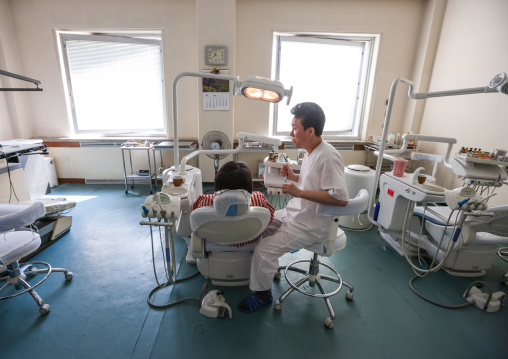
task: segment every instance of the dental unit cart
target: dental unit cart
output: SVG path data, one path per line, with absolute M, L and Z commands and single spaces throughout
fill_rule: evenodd
M 475 281 L 464 293 L 465 303 L 453 306 L 438 303 L 422 295 L 412 285 L 414 280 L 443 269 L 453 276 L 474 277 L 485 275 L 497 253 L 498 244 L 508 244 L 508 205 L 488 207 L 488 201 L 496 189 L 508 183 L 504 150 L 494 149 L 492 160 L 489 153 L 463 149 L 452 158 L 452 148 L 458 141 L 454 138 L 423 135 L 405 134 L 401 149 L 386 149 L 383 145 L 375 153 L 378 157 L 376 168 L 376 180 L 372 189 L 377 191 L 377 178 L 379 178 L 379 201 L 374 205 L 374 197 L 370 201 L 368 212 L 369 220 L 377 226 L 384 241 L 406 258 L 415 275 L 408 281 L 412 291 L 421 298 L 432 304 L 451 309 L 460 309 L 472 304 L 488 312 L 498 311 L 506 296 L 502 291 L 494 293 L 486 283 Z M 403 83 L 409 85 L 408 97 L 418 100 L 434 97 L 489 93 L 508 94 L 508 78 L 503 72 L 493 78 L 487 87 L 483 87 L 424 93 L 413 93 L 413 82 L 399 77 L 394 80 L 390 92 L 381 141 L 383 144 L 388 136 L 390 118 L 397 85 Z M 435 164 L 432 176 L 420 174 L 426 169 L 422 166 L 409 174 L 394 167 L 394 171 L 381 174 L 381 162 L 386 159 L 394 162 L 402 160 L 398 156 L 403 155 L 409 144 L 415 141 L 424 141 L 447 145 L 444 156 L 427 153 L 412 154 L 411 159 L 428 160 Z M 441 164 L 463 181 L 463 186 L 449 190 L 426 180 L 434 176 L 437 164 Z M 482 285 L 489 293 L 481 292 Z

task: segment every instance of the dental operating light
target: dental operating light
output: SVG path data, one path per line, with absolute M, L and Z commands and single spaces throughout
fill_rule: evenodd
M 286 104 L 289 104 L 292 93 L 292 87 L 288 90 L 284 89 L 283 85 L 280 81 L 256 76 L 249 76 L 240 84 L 240 91 L 245 97 L 276 103 L 280 102 L 286 95 L 288 99 Z
M 495 75 L 490 81 L 488 86 L 444 91 L 436 92 L 418 93 L 413 92 L 414 83 L 404 78 L 398 77 L 393 81 L 390 91 L 381 141 L 381 144 L 386 143 L 393 104 L 397 87 L 400 82 L 407 84 L 409 87 L 408 96 L 412 99 L 418 100 L 436 97 L 452 96 L 483 93 L 502 93 L 508 95 L 508 78 L 506 73 L 502 72 Z M 376 165 L 376 174 L 372 193 L 376 193 L 378 185 L 382 162 L 385 151 L 385 146 L 379 146 L 378 157 Z M 373 223 L 377 223 L 373 218 L 373 208 L 375 196 L 371 196 L 368 211 L 368 218 Z M 451 168 L 451 166 L 448 162 L 448 158 L 451 152 L 451 143 L 448 148 L 444 161 L 444 166 Z M 404 135 L 409 138 L 418 139 L 413 135 Z
M 185 171 L 185 167 L 182 169 L 179 163 L 178 119 L 177 96 L 177 88 L 179 80 L 184 77 L 212 78 L 217 79 L 228 80 L 233 82 L 233 95 L 243 94 L 245 97 L 275 103 L 279 102 L 285 97 L 287 97 L 287 104 L 289 105 L 292 93 L 292 87 L 286 90 L 280 81 L 254 76 L 247 77 L 245 81 L 241 81 L 239 77 L 218 74 L 194 72 L 183 72 L 176 76 L 173 82 L 173 124 L 174 158 L 175 169 L 179 172 Z M 247 136 L 248 140 L 251 137 Z
M 498 91 L 505 94 L 508 94 L 508 78 L 506 73 L 499 73 L 491 80 L 489 84 L 489 88 L 494 88 Z

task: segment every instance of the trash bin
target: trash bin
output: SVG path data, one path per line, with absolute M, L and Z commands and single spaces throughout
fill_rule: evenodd
M 365 189 L 369 192 L 369 201 L 371 196 L 376 194 L 371 192 L 374 185 L 375 179 L 375 171 L 366 166 L 360 165 L 350 165 L 345 168 L 344 173 L 349 198 L 351 199 L 355 198 L 358 193 L 361 189 Z M 355 214 L 357 215 L 343 216 L 339 217 L 339 225 L 345 228 L 356 229 L 367 229 L 371 224 L 367 214 Z
M 44 157 L 46 171 L 47 171 L 49 183 L 50 187 L 54 187 L 58 186 L 58 181 L 56 171 L 55 163 L 53 157 Z

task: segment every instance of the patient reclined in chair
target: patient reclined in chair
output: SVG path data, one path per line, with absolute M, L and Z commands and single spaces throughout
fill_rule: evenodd
M 196 209 L 191 213 L 190 220 L 192 232 L 191 239 L 192 256 L 197 259 L 197 265 L 200 272 L 207 278 L 211 278 L 213 284 L 227 286 L 248 285 L 253 251 L 259 241 L 249 242 L 260 236 L 269 224 L 271 216 L 269 210 L 265 208 L 250 206 L 250 193 L 244 190 L 224 190 L 216 193 L 212 207 L 204 207 Z M 251 242 L 242 246 L 234 246 L 246 243 Z

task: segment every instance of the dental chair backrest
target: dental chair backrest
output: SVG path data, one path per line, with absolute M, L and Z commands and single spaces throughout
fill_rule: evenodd
M 250 206 L 250 193 L 243 190 L 226 190 L 215 193 L 213 207 L 206 207 L 198 208 L 191 213 L 190 219 L 191 229 L 194 235 L 200 238 L 224 244 L 234 244 L 243 243 L 258 237 L 264 230 L 267 226 L 270 220 L 270 211 L 266 208 Z

